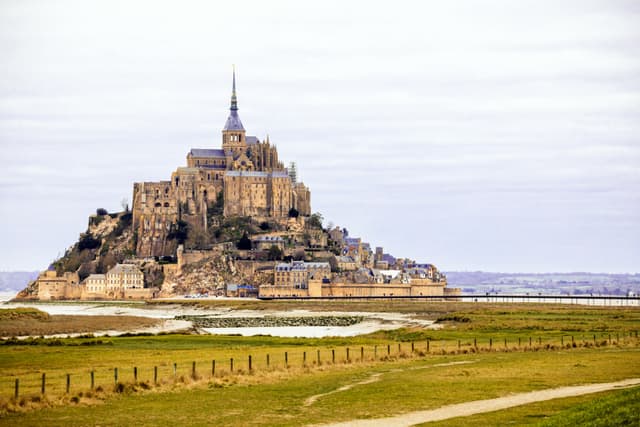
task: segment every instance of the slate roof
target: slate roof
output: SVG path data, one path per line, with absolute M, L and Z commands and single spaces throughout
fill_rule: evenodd
M 239 117 L 236 110 L 231 110 L 231 112 L 227 120 L 223 129 L 223 130 L 228 131 L 228 130 L 237 131 L 243 131 L 245 130 Z
M 258 138 L 255 136 L 246 136 L 246 142 L 248 145 L 252 145 L 256 144 L 260 142 Z
M 224 158 L 225 154 L 223 150 L 221 149 L 202 149 L 192 148 L 189 154 L 194 157 L 201 157 L 220 158 Z

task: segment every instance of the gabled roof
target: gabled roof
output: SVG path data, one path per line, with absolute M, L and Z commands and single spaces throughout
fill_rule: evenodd
M 255 136 L 246 136 L 246 142 L 248 145 L 252 145 L 256 144 L 260 142 L 258 138 Z
M 191 148 L 189 155 L 196 157 L 221 158 L 225 158 L 225 152 L 221 149 L 205 149 Z
M 135 265 L 131 264 L 117 264 L 109 270 L 107 274 L 113 274 L 126 273 L 130 274 L 133 273 L 137 273 L 142 274 L 142 273 L 139 268 Z

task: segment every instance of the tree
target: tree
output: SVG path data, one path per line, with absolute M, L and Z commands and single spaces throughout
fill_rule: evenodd
M 91 234 L 87 233 L 88 234 L 83 234 L 81 238 L 78 243 L 78 251 L 82 251 L 86 249 L 93 249 L 98 248 L 101 244 L 101 240 L 99 239 L 95 239 Z
M 309 219 L 308 221 L 308 225 L 313 228 L 317 228 L 322 229 L 323 216 L 319 213 L 317 212 L 313 214 L 312 214 Z
M 261 230 L 265 231 L 270 230 L 271 227 L 269 223 L 265 221 L 263 222 L 261 222 L 259 226 Z
M 297 209 L 293 208 L 292 207 L 289 211 L 288 216 L 292 218 L 297 218 L 299 215 L 299 211 Z
M 108 211 L 106 209 L 102 208 L 98 208 L 97 210 L 96 208 L 96 214 L 99 216 L 104 216 L 108 214 Z
M 246 232 L 245 232 L 239 241 L 236 247 L 240 250 L 251 250 L 252 248 L 252 243 L 248 236 Z
M 269 248 L 268 253 L 268 259 L 272 261 L 277 260 L 282 260 L 283 255 L 283 251 L 277 246 L 273 245 Z

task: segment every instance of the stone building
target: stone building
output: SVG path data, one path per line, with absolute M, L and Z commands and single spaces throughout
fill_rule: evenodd
M 81 289 L 80 299 L 110 299 L 114 300 L 127 299 L 144 299 L 153 297 L 154 289 L 144 288 L 144 275 L 136 265 L 132 264 L 117 264 L 105 274 L 92 274 L 86 278 L 80 285 Z
M 304 216 L 309 216 L 311 212 L 309 189 L 302 182 L 293 182 L 287 170 L 279 159 L 277 149 L 267 138 L 263 143 L 255 136 L 247 135 L 239 115 L 234 71 L 231 100 L 230 113 L 222 130 L 222 148 L 192 148 L 187 155 L 187 167 L 179 167 L 173 172 L 169 181 L 135 183 L 133 190 L 133 222 L 136 238 L 136 252 L 139 257 L 150 256 L 174 255 L 178 244 L 174 234 L 179 231 L 179 221 L 184 221 L 194 229 L 206 231 L 209 225 L 208 219 L 221 202 L 224 216 L 249 216 L 267 219 L 286 219 L 292 207 Z

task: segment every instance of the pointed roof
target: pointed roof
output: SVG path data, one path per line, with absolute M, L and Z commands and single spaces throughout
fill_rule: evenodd
M 236 91 L 235 66 L 233 72 L 233 77 L 232 92 L 230 110 L 230 114 L 227 120 L 223 129 L 225 131 L 243 131 L 245 130 L 239 117 L 237 112 L 238 110 Z

